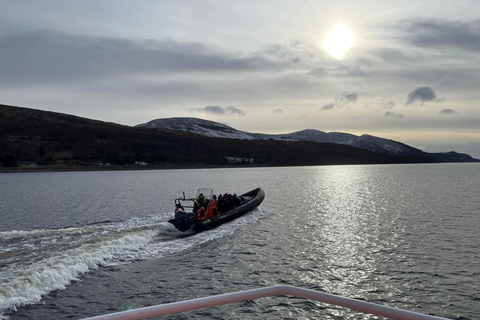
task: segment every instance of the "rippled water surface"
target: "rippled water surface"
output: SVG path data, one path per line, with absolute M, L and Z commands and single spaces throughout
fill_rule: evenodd
M 184 170 L 108 172 L 20 173 L 0 173 L 0 319 L 74 319 L 146 306 L 279 284 L 287 284 L 454 319 L 480 319 L 480 238 L 478 234 L 480 223 L 480 168 L 478 164 L 430 164 L 422 165 L 352 166 Z M 192 197 L 199 187 L 212 187 L 216 193 L 234 192 L 242 193 L 258 187 L 263 187 L 267 196 L 261 206 L 245 216 L 212 230 L 196 234 L 182 234 L 166 221 L 173 215 L 173 200 L 183 192 Z M 168 316 L 172 319 L 234 318 L 239 319 L 373 319 L 377 317 L 292 297 L 275 297 Z

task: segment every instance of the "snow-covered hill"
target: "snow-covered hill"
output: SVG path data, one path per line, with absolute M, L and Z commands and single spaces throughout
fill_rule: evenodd
M 240 139 L 247 139 L 251 140 L 256 138 L 250 134 L 240 131 L 223 124 L 211 121 L 195 118 L 184 117 L 182 118 L 172 118 L 156 119 L 144 124 L 137 125 L 136 127 L 157 128 L 161 128 L 175 130 L 180 130 L 204 136 L 221 138 Z
M 223 124 L 201 119 L 184 117 L 186 118 L 169 118 L 153 120 L 144 124 L 137 125 L 137 127 L 156 128 L 161 128 L 186 131 L 200 135 L 211 137 L 235 139 L 248 139 L 246 140 L 261 139 L 266 140 L 270 139 L 284 141 L 307 141 L 348 145 L 354 147 L 368 150 L 373 152 L 404 156 L 413 156 L 426 157 L 438 159 L 451 159 L 448 161 L 464 161 L 465 157 L 475 160 L 467 155 L 454 152 L 444 153 L 427 153 L 403 143 L 366 134 L 358 136 L 352 134 L 337 132 L 331 132 L 329 133 L 312 129 L 308 129 L 292 133 L 272 135 L 271 134 L 251 133 L 240 131 Z
M 322 131 L 310 129 L 309 129 L 287 134 L 275 135 L 255 134 L 256 138 L 268 139 L 272 138 L 276 140 L 301 141 L 306 141 L 330 143 L 341 144 L 369 150 L 375 152 L 392 154 L 397 155 L 417 155 L 422 153 L 422 151 L 399 142 L 394 141 L 365 134 L 360 136 L 346 133 L 334 132 L 327 133 Z

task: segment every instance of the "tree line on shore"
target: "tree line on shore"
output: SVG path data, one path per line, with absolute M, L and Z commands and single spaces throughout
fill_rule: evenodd
M 115 165 L 131 164 L 140 161 L 151 164 L 196 164 L 217 165 L 225 163 L 225 156 L 254 159 L 255 164 L 284 165 L 310 165 L 432 162 L 432 160 L 419 157 L 399 157 L 336 144 L 298 141 L 250 140 L 240 140 L 220 138 L 209 138 L 181 131 L 162 129 L 152 129 L 132 127 L 88 119 L 64 114 L 10 106 L 0 105 L 0 162 L 5 166 L 16 166 L 21 161 L 31 161 L 44 166 L 95 165 L 100 162 Z

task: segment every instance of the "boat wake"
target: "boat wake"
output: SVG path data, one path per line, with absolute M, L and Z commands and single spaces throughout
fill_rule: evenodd
M 100 267 L 130 263 L 135 261 L 153 259 L 179 252 L 209 241 L 234 233 L 239 227 L 256 222 L 267 214 L 258 207 L 254 212 L 230 223 L 200 234 L 180 232 L 171 224 L 166 221 L 174 214 L 169 213 L 132 218 L 124 221 L 100 223 L 78 227 L 48 230 L 16 231 L 0 232 L 0 319 L 7 319 L 6 312 L 14 310 L 18 307 L 40 302 L 43 296 L 55 290 L 63 290 L 71 282 L 81 280 L 82 275 Z

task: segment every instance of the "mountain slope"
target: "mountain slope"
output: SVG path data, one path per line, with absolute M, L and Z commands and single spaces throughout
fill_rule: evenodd
M 225 157 L 253 158 L 256 164 L 276 166 L 370 164 L 434 162 L 423 157 L 402 157 L 380 153 L 376 153 L 346 145 L 305 141 L 279 141 L 271 139 L 258 140 L 246 133 L 239 133 L 227 126 L 208 122 L 208 126 L 197 126 L 192 120 L 182 123 L 186 127 L 226 136 L 244 136 L 248 139 L 231 139 L 207 137 L 179 130 L 153 129 L 126 126 L 83 118 L 59 113 L 9 106 L 0 104 L 0 166 L 14 166 L 21 161 L 27 161 L 48 166 L 62 167 L 79 166 L 96 166 L 100 163 L 107 163 L 119 165 L 133 164 L 137 161 L 142 161 L 162 167 L 166 165 L 186 165 L 193 166 L 212 165 L 216 166 L 225 164 Z
M 454 152 L 442 153 L 427 153 L 403 143 L 366 134 L 358 136 L 352 134 L 337 132 L 333 132 L 327 133 L 319 130 L 309 129 L 291 133 L 273 135 L 269 134 L 253 133 L 244 132 L 216 122 L 195 118 L 167 118 L 154 120 L 147 123 L 138 125 L 137 127 L 155 128 L 159 128 L 185 131 L 209 137 L 219 137 L 233 139 L 242 139 L 251 140 L 255 139 L 266 140 L 289 141 L 304 141 L 322 143 L 331 143 L 351 146 L 357 148 L 368 150 L 373 152 L 408 157 L 426 157 L 438 162 L 454 162 L 477 161 L 468 155 Z
M 236 139 L 245 139 L 250 140 L 255 139 L 251 134 L 236 130 L 226 125 L 212 121 L 195 118 L 184 117 L 186 118 L 174 118 L 156 119 L 144 124 L 138 125 L 134 127 L 155 128 L 160 128 L 174 130 L 179 130 L 210 137 Z
M 258 137 L 264 139 L 269 139 L 269 138 L 292 141 L 301 141 L 324 142 L 347 145 L 368 150 L 374 152 L 386 153 L 390 154 L 407 156 L 414 155 L 422 155 L 422 151 L 402 143 L 387 139 L 377 137 L 365 134 L 361 136 L 357 136 L 352 134 L 337 132 L 333 132 L 327 133 L 322 131 L 310 129 L 304 130 L 292 133 L 279 135 L 255 135 Z

